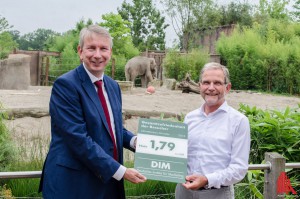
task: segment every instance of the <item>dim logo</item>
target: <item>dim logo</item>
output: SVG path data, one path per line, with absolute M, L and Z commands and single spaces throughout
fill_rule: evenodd
M 151 167 L 153 168 L 157 168 L 161 169 L 170 170 L 170 163 L 165 162 L 151 161 Z

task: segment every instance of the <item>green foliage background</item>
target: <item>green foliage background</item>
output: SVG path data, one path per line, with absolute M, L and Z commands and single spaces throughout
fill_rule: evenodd
M 217 50 L 221 56 L 224 64 L 229 68 L 230 72 L 233 89 L 270 91 L 279 93 L 300 94 L 300 30 L 300 24 L 290 23 L 283 21 L 270 19 L 267 24 L 256 24 L 251 28 L 236 28 L 232 36 L 228 37 L 223 36 L 217 43 Z
M 4 120 L 8 118 L 7 114 L 3 111 L 3 108 L 0 102 L 0 111 L 1 109 L 0 116 L 0 171 L 7 171 L 10 169 L 11 163 L 13 163 L 15 154 L 14 145 L 9 131 L 4 122 Z M 1 182 L 0 185 L 1 187 Z
M 175 79 L 178 81 L 180 81 L 185 78 L 187 72 L 188 73 L 189 73 L 194 81 L 198 81 L 199 79 L 200 70 L 201 70 L 205 63 L 207 63 L 209 59 L 209 54 L 204 50 L 195 49 L 188 53 L 178 53 L 177 51 L 173 50 L 167 52 L 166 56 L 163 61 L 163 64 L 165 72 L 166 77 Z
M 13 51 L 13 49 L 17 47 L 18 45 L 13 39 L 10 33 L 6 31 L 1 33 L 0 34 L 0 59 L 4 59 L 7 58 L 9 53 Z

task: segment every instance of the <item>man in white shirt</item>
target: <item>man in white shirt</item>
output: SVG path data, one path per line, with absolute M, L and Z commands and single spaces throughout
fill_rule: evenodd
M 202 70 L 200 76 L 200 93 L 205 102 L 201 107 L 187 114 L 184 121 L 188 126 L 188 176 L 186 176 L 186 183 L 177 185 L 176 190 L 176 199 L 230 199 L 234 198 L 233 184 L 238 182 L 243 179 L 247 172 L 248 168 L 248 163 L 250 148 L 250 127 L 248 118 L 228 105 L 225 99 L 225 95 L 230 91 L 231 87 L 229 76 L 229 72 L 227 68 L 221 64 L 212 62 L 205 65 Z

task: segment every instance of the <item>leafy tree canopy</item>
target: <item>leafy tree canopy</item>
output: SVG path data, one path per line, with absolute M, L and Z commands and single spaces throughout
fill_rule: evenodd
M 5 17 L 1 17 L 1 14 L 0 17 L 0 33 L 1 33 L 8 30 L 14 26 L 10 25 L 9 24 Z
M 128 59 L 138 54 L 140 54 L 139 53 L 138 49 L 134 47 L 130 33 L 130 22 L 127 21 L 122 19 L 121 15 L 117 14 L 109 13 L 110 14 L 103 15 L 102 18 L 104 22 L 98 24 L 108 29 L 113 39 L 114 46 L 113 47 L 114 51 L 114 55 L 124 55 L 124 57 Z
M 47 43 L 54 39 L 55 36 L 59 35 L 59 34 L 49 29 L 42 29 L 40 28 L 35 31 L 24 35 L 19 37 L 17 40 L 17 41 L 19 45 L 19 49 L 24 50 L 45 50 Z M 18 36 L 18 33 L 16 32 L 12 32 L 13 35 Z
M 295 5 L 294 3 L 293 7 L 295 10 L 293 13 L 293 15 L 295 19 L 295 20 L 299 22 L 300 20 L 300 0 L 296 0 Z
M 6 31 L 7 32 L 4 32 L 0 33 L 0 59 L 2 59 L 7 58 L 8 54 L 13 51 L 13 49 L 17 47 L 18 46 L 16 42 L 13 39 L 10 33 Z
M 289 2 L 289 0 L 269 0 L 271 1 L 265 0 L 260 0 L 256 15 L 256 21 L 258 21 L 260 23 L 265 23 L 269 18 L 274 19 L 286 20 L 287 21 L 292 18 L 291 17 L 289 11 L 287 10 L 287 6 Z
M 2 59 L 7 58 L 8 54 L 15 48 L 19 45 L 13 40 L 13 36 L 8 32 L 10 28 L 14 27 L 10 25 L 9 25 L 8 21 L 3 17 L 0 16 L 0 59 Z
M 151 50 L 165 50 L 165 29 L 169 26 L 165 22 L 165 17 L 162 16 L 159 10 L 158 11 L 152 3 L 152 0 L 133 0 L 133 5 L 131 5 L 125 1 L 122 4 L 121 9 L 118 8 L 118 12 L 124 20 L 128 20 L 131 24 L 130 27 L 134 45 L 141 51 L 145 51 L 146 49 Z

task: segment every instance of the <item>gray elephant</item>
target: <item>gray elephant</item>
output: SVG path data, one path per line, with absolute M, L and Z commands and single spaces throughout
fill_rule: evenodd
M 140 76 L 141 77 L 141 81 L 142 87 L 147 87 L 148 83 L 152 81 L 153 81 L 153 79 L 157 78 L 156 73 L 157 75 L 157 65 L 154 58 L 150 58 L 141 56 L 137 56 L 132 58 L 126 63 L 125 67 L 125 71 L 126 81 L 132 81 L 134 84 L 136 76 Z

